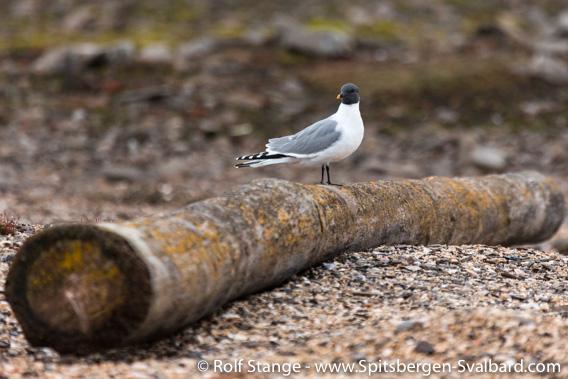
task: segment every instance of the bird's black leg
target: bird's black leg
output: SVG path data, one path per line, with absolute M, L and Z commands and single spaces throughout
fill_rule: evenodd
M 330 172 L 329 165 L 327 164 L 325 164 L 325 166 L 327 173 L 327 184 L 329 185 L 342 186 L 341 184 L 337 184 L 331 183 L 330 176 Z M 323 171 L 322 174 L 323 176 Z M 322 180 L 323 182 L 323 177 Z
M 324 181 L 324 169 L 325 165 L 326 164 L 322 165 L 322 169 L 321 178 L 320 184 L 323 184 L 321 185 L 325 184 Z

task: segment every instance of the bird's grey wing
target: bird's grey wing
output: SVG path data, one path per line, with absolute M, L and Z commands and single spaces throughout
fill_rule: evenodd
M 336 127 L 338 122 L 328 118 L 315 123 L 294 135 L 270 139 L 267 145 L 267 151 L 284 154 L 301 155 L 308 155 L 320 152 L 330 147 L 339 140 L 341 133 Z

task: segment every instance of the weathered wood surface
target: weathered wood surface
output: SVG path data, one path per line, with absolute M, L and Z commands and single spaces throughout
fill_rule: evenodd
M 437 178 L 350 184 L 343 187 L 306 185 L 271 179 L 260 180 L 233 189 L 217 197 L 191 204 L 181 210 L 118 224 L 66 225 L 49 228 L 28 239 L 15 258 L 6 283 L 6 295 L 30 343 L 39 346 L 50 346 L 63 353 L 86 353 L 162 337 L 214 311 L 229 300 L 276 285 L 298 272 L 343 252 L 362 250 L 384 244 L 471 244 L 505 245 L 540 241 L 552 236 L 564 218 L 564 200 L 553 182 L 539 175 L 527 173 L 457 179 Z

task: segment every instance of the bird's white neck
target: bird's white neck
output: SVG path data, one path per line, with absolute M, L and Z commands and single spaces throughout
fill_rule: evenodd
M 339 107 L 337 112 L 345 115 L 355 113 L 359 113 L 359 106 L 360 102 L 356 102 L 358 103 L 351 104 L 347 104 L 341 103 Z

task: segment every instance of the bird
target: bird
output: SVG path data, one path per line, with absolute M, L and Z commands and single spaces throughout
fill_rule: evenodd
M 298 163 L 310 166 L 321 165 L 321 179 L 320 184 L 324 184 L 342 186 L 331 182 L 330 175 L 330 163 L 342 160 L 357 150 L 363 140 L 364 132 L 364 127 L 359 108 L 360 96 L 358 87 L 354 84 L 348 83 L 342 86 L 340 93 L 336 98 L 342 100 L 336 113 L 307 127 L 295 134 L 282 137 L 269 139 L 265 151 L 255 154 L 236 157 L 236 161 L 247 160 L 248 162 L 235 165 L 235 168 L 252 167 L 259 167 L 277 164 L 283 164 Z M 324 183 L 324 171 L 327 171 L 327 183 Z

